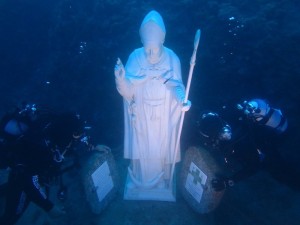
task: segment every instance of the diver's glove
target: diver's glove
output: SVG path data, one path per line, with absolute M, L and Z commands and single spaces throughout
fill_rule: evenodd
M 230 187 L 234 186 L 234 181 L 230 179 L 224 178 L 216 178 L 212 180 L 211 183 L 213 189 L 218 192 L 222 191 L 228 187 Z

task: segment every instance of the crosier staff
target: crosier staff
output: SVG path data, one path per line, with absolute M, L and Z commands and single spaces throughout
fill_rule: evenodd
M 196 59 L 196 55 L 200 39 L 201 33 L 200 29 L 199 28 L 196 32 L 194 42 L 194 48 L 192 56 L 190 62 L 190 67 L 188 79 L 186 87 L 186 91 L 184 101 L 183 105 L 184 104 L 188 103 L 187 102 L 190 88 L 192 77 Z M 175 147 L 175 151 L 172 164 L 170 180 L 169 186 L 171 189 L 171 185 L 173 181 L 173 177 L 175 166 L 176 156 L 178 151 L 180 138 L 183 124 L 184 117 L 185 115 L 185 111 L 182 111 L 180 121 L 178 134 Z

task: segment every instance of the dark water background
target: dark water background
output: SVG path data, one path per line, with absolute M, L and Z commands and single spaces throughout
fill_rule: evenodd
M 298 151 L 299 130 L 300 70 L 299 62 L 300 50 L 300 2 L 293 0 L 288 1 L 278 0 L 254 0 L 250 1 L 230 0 L 204 0 L 159 1 L 141 0 L 85 0 L 30 0 L 0 0 L 0 114 L 24 100 L 47 106 L 56 110 L 76 110 L 92 124 L 94 139 L 113 148 L 123 144 L 123 113 L 122 100 L 115 88 L 113 69 L 118 56 L 125 62 L 133 49 L 141 46 L 138 30 L 142 19 L 150 10 L 155 9 L 163 16 L 167 31 L 165 45 L 175 51 L 181 60 L 184 81 L 186 82 L 196 29 L 200 28 L 202 32 L 189 100 L 194 104 L 186 116 L 183 135 L 183 146 L 189 146 L 188 137 L 193 136 L 192 129 L 198 113 L 205 109 L 213 109 L 254 97 L 267 98 L 274 107 L 280 108 L 286 114 L 290 124 L 288 137 L 282 153 L 290 162 L 299 168 L 300 155 Z

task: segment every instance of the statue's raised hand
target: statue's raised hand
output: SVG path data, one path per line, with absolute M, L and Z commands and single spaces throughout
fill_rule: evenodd
M 121 78 L 121 79 L 125 77 L 125 69 L 123 64 L 121 60 L 119 59 L 121 58 L 118 58 L 114 69 L 114 73 L 116 78 Z

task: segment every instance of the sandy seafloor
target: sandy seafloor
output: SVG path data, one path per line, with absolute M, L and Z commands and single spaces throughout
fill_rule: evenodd
M 79 225 L 257 225 L 267 225 L 271 224 L 276 225 L 299 225 L 299 212 L 300 194 L 293 191 L 279 184 L 265 173 L 260 173 L 226 191 L 219 207 L 213 212 L 203 215 L 196 213 L 183 198 L 178 189 L 176 202 L 144 201 L 123 200 L 123 190 L 126 174 L 125 172 L 119 174 L 122 180 L 120 191 L 103 212 L 97 215 L 92 213 L 85 197 L 80 177 L 80 171 L 75 169 L 64 175 L 65 183 L 68 187 L 67 199 L 63 202 L 56 199 L 56 191 L 57 186 L 53 185 L 50 192 L 52 198 L 59 206 L 64 207 L 66 211 L 66 215 L 52 220 L 47 214 L 33 204 L 32 203 L 17 225 L 23 225 L 27 224 L 38 225 L 62 225 L 66 224 Z M 120 158 L 116 158 L 119 171 L 126 171 L 127 162 Z M 180 163 L 176 169 L 180 170 Z

